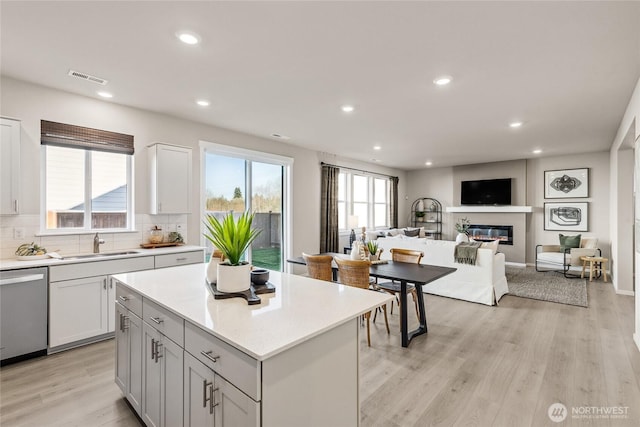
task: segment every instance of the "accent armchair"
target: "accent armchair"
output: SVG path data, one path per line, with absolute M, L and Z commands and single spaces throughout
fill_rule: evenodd
M 583 256 L 601 256 L 601 252 L 597 245 L 598 239 L 594 237 L 585 237 L 580 240 L 580 246 L 577 248 L 565 248 L 563 252 L 560 245 L 537 245 L 536 250 L 535 267 L 537 272 L 548 271 L 558 271 L 563 273 L 566 278 L 573 278 L 579 276 L 582 270 L 582 262 L 580 258 Z M 576 272 L 576 274 L 569 274 L 570 270 Z

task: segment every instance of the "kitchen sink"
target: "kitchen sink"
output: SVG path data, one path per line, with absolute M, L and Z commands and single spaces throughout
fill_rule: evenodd
M 82 259 L 100 258 L 116 256 L 135 254 L 140 253 L 137 251 L 123 251 L 119 252 L 97 253 L 84 255 L 66 256 L 61 259 L 67 260 Z

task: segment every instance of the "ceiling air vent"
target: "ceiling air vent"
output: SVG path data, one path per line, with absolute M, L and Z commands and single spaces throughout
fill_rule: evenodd
M 73 70 L 70 70 L 68 74 L 70 76 L 89 81 L 105 86 L 108 82 L 107 80 L 94 76 L 88 74 Z

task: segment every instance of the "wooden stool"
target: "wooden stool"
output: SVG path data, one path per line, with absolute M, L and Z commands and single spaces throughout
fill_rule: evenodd
M 607 265 L 608 259 L 603 257 L 582 256 L 581 259 L 583 262 L 581 278 L 584 278 L 586 265 L 589 263 L 589 282 L 593 281 L 594 273 L 599 273 L 604 276 L 604 282 L 607 283 Z M 596 276 L 596 278 L 600 276 Z

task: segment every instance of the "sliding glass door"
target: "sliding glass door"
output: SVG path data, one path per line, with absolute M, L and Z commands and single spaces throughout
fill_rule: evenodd
M 288 170 L 291 160 L 277 156 L 203 142 L 201 142 L 203 159 L 203 177 L 202 181 L 204 214 L 212 214 L 221 219 L 231 211 L 236 217 L 245 211 L 255 213 L 253 227 L 262 231 L 246 255 L 245 260 L 250 262 L 255 266 L 273 270 L 282 271 L 284 258 L 288 216 L 285 208 L 288 197 L 287 183 Z M 212 248 L 210 242 L 204 238 L 203 243 L 207 245 L 207 252 L 211 254 Z

